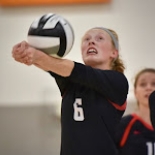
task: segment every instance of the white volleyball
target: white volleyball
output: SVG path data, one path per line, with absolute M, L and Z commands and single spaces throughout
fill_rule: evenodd
M 38 18 L 35 19 L 30 26 L 28 33 L 27 38 L 28 43 L 33 47 L 38 49 L 44 52 L 49 55 L 56 57 L 61 58 L 67 55 L 70 51 L 73 45 L 74 41 L 74 32 L 72 27 L 68 21 L 58 14 L 49 13 L 43 15 Z

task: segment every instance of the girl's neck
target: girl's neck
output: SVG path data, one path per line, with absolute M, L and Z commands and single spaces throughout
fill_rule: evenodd
M 139 106 L 138 111 L 137 109 L 136 114 L 140 117 L 146 122 L 151 125 L 150 114 L 150 112 L 149 107 Z

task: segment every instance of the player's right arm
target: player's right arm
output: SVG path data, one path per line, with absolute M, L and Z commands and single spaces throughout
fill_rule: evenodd
M 46 54 L 41 51 L 36 49 L 29 46 L 27 42 L 24 41 L 14 46 L 12 51 L 12 55 L 15 60 L 21 63 L 23 63 L 27 65 L 34 65 L 46 71 L 51 71 L 61 76 L 66 77 L 70 75 L 74 67 L 74 62 L 70 60 L 64 59 L 55 58 Z

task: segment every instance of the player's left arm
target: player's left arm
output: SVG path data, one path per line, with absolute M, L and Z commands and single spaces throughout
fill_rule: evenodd
M 98 92 L 106 98 L 111 101 L 112 104 L 124 105 L 125 102 L 127 98 L 128 90 L 128 83 L 127 79 L 124 74 L 121 73 L 116 71 L 111 70 L 107 70 L 95 69 L 89 66 L 85 66 L 85 65 L 79 63 L 75 63 L 74 69 L 73 70 L 70 76 L 70 80 L 71 80 L 76 83 L 78 83 L 85 86 L 90 88 L 93 90 Z
M 27 42 L 24 41 L 14 46 L 12 51 L 12 55 L 15 60 L 19 62 L 23 63 L 27 65 L 34 65 L 46 71 L 51 71 L 61 76 L 66 77 L 70 75 L 74 67 L 74 62 L 70 60 L 65 59 L 61 59 L 50 56 L 46 54 L 41 51 L 36 49 L 29 46 Z

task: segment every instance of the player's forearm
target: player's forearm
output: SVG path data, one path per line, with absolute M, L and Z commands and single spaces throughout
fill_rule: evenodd
M 34 65 L 42 69 L 47 71 L 51 71 L 59 75 L 66 77 L 70 75 L 74 67 L 74 62 L 66 59 L 61 59 L 52 57 L 40 51 L 37 51 L 37 52 L 36 56 L 37 55 L 34 62 Z

